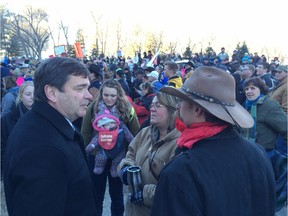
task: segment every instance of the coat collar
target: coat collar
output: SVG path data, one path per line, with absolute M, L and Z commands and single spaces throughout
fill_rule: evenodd
M 32 111 L 34 111 L 40 115 L 48 121 L 61 133 L 68 138 L 72 140 L 73 140 L 76 132 L 71 126 L 64 116 L 54 108 L 46 102 L 34 102 L 32 106 Z
M 275 85 L 274 89 L 272 90 L 274 90 L 285 84 L 287 84 L 287 77 L 285 77 L 285 78 Z
M 153 148 L 158 148 L 159 144 L 160 146 L 164 143 L 169 142 L 174 139 L 180 135 L 180 132 L 175 128 L 166 135 L 162 140 L 158 140 L 159 134 L 159 132 L 156 126 L 154 125 L 153 124 L 150 128 L 150 135 L 151 141 Z
M 197 142 L 198 143 L 202 142 L 206 142 L 208 140 L 215 140 L 230 139 L 236 136 L 238 132 L 234 131 L 237 130 L 233 128 L 233 126 L 229 125 L 231 126 L 229 126 L 219 133 L 211 137 L 206 138 Z M 177 156 L 190 149 L 186 148 L 181 148 L 177 147 L 177 149 L 175 151 L 175 156 Z M 195 144 L 196 146 L 196 143 Z

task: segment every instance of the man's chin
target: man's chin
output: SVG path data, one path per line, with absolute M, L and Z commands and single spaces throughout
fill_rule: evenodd
M 78 111 L 80 112 L 77 113 L 77 118 L 80 118 L 85 116 L 87 111 L 87 108 L 80 108 L 82 109 Z

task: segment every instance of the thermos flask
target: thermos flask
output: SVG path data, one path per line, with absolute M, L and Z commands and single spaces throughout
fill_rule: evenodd
M 142 190 L 141 172 L 141 167 L 139 166 L 132 166 L 127 169 L 127 179 L 129 186 L 129 190 L 131 194 L 138 194 L 136 193 Z

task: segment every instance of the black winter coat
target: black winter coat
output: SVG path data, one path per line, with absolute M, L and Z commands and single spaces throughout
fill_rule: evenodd
M 93 216 L 98 215 L 97 213 L 91 177 L 86 158 L 82 136 L 77 130 L 75 131 L 65 118 L 56 110 L 47 103 L 41 102 L 35 102 L 31 110 L 22 117 L 15 126 L 9 137 L 7 146 L 4 171 L 4 186 L 8 211 L 9 215 L 52 216 L 63 215 L 72 216 Z
M 162 171 L 157 186 L 152 209 L 151 216 L 189 216 L 271 216 L 275 214 L 275 202 L 274 175 L 270 160 L 265 151 L 260 145 L 251 143 L 242 137 L 230 128 L 226 129 L 212 137 L 198 141 L 194 144 L 192 148 L 175 157 Z
M 19 119 L 25 114 L 28 110 L 23 104 L 21 101 L 18 105 L 13 108 L 10 112 L 5 115 L 1 117 L 1 177 L 2 177 L 4 165 L 5 158 L 5 154 L 7 142 L 9 135 Z

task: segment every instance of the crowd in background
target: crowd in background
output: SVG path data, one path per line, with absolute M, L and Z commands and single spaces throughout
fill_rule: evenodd
M 278 153 L 287 157 L 287 66 L 280 63 L 276 57 L 269 62 L 264 55 L 244 53 L 244 57 L 240 58 L 238 51 L 234 50 L 230 56 L 223 47 L 219 53 L 209 52 L 202 55 L 195 53 L 188 59 L 174 54 L 167 56 L 153 54 L 151 51 L 140 53 L 136 52 L 134 57 L 113 56 L 100 58 L 92 57 L 79 60 L 83 62 L 89 70 L 89 77 L 90 85 L 88 89 L 92 96 L 89 108 L 85 116 L 76 120 L 72 123 L 83 133 L 85 145 L 91 145 L 91 141 L 96 132 L 94 131 L 91 123 L 97 115 L 102 114 L 107 109 L 121 120 L 123 128 L 130 131 L 135 139 L 131 142 L 121 141 L 126 144 L 127 157 L 122 155 L 123 162 L 118 166 L 118 175 L 115 171 L 120 161 L 115 166 L 111 159 L 102 164 L 101 172 L 95 172 L 95 154 L 89 154 L 89 162 L 92 173 L 94 169 L 93 182 L 97 186 L 98 194 L 97 199 L 99 211 L 102 212 L 102 208 L 107 178 L 109 182 L 110 194 L 112 201 L 111 210 L 116 216 L 124 213 L 123 186 L 123 173 L 124 165 L 143 162 L 145 155 L 137 156 L 134 148 L 139 148 L 139 139 L 145 138 L 148 146 L 140 147 L 147 151 L 150 141 L 159 145 L 156 150 L 160 149 L 159 138 L 149 138 L 150 130 L 158 135 L 164 127 L 165 134 L 161 138 L 170 144 L 176 140 L 177 133 L 174 127 L 170 128 L 172 120 L 168 118 L 175 110 L 170 108 L 166 101 L 177 104 L 177 99 L 167 99 L 165 95 L 159 94 L 159 90 L 165 86 L 181 87 L 191 75 L 195 69 L 204 66 L 216 67 L 230 74 L 235 80 L 235 89 L 236 99 L 244 108 L 248 110 L 254 119 L 255 125 L 250 131 L 241 131 L 247 139 L 260 144 L 267 152 L 271 160 L 280 160 Z M 38 65 L 24 59 L 20 64 L 12 59 L 7 59 L 1 63 L 1 155 L 4 160 L 6 144 L 10 132 L 16 123 L 32 106 L 31 99 L 33 95 L 33 75 Z M 277 167 L 272 167 L 279 173 L 275 174 L 279 209 L 287 204 L 287 167 L 283 169 L 283 162 Z M 132 214 L 138 211 L 149 213 L 152 205 L 151 200 L 144 197 L 155 193 L 150 191 L 145 195 L 145 190 L 139 199 L 129 197 L 130 203 L 125 205 Z M 155 112 L 163 106 L 169 110 L 163 114 L 167 120 L 159 123 L 155 116 Z M 157 184 L 156 176 L 151 175 L 148 179 L 144 180 L 145 184 Z M 133 204 L 140 202 L 142 206 L 147 204 L 148 208 L 133 209 Z M 255 92 L 255 86 L 259 91 L 256 97 L 248 98 Z M 147 163 L 145 167 L 146 172 L 150 172 L 151 164 Z M 169 156 L 165 156 L 167 163 L 172 157 L 172 152 Z M 114 165 L 114 172 L 112 176 L 111 170 Z M 142 130 L 148 126 L 152 128 L 148 129 Z M 157 175 L 162 171 L 157 169 Z M 128 148 L 130 142 L 132 146 Z M 115 176 L 119 175 L 116 180 Z

